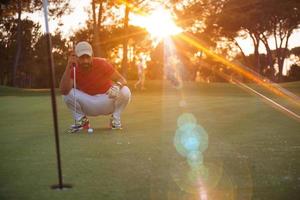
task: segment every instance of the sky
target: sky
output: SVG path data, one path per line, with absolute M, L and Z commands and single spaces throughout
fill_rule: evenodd
M 252 54 L 254 52 L 254 48 L 252 44 L 252 42 L 250 38 L 246 39 L 237 39 L 239 44 L 242 46 L 245 51 L 246 55 Z M 288 46 L 290 49 L 295 47 L 299 47 L 300 45 L 300 29 L 298 29 L 294 31 L 294 32 L 291 36 L 289 40 L 289 46 Z M 274 38 L 270 39 L 269 38 L 270 43 L 270 47 L 271 49 L 275 49 L 275 42 L 273 42 Z M 266 51 L 263 44 L 261 44 L 259 49 L 260 53 L 266 53 Z
M 84 0 L 86 1 L 78 0 L 70 0 L 70 4 L 74 10 L 73 11 L 73 12 L 68 15 L 62 17 L 63 26 L 61 28 L 62 33 L 64 37 L 66 37 L 74 32 L 74 31 L 84 27 L 85 23 L 85 22 L 88 18 L 88 14 L 87 11 L 90 7 L 90 4 L 91 0 Z M 241 45 L 246 55 L 253 53 L 253 47 L 252 43 L 250 39 L 238 39 L 239 44 Z M 292 47 L 300 46 L 300 31 L 298 28 L 291 37 L 289 43 L 289 48 L 294 48 Z M 42 29 L 45 30 L 44 25 L 45 24 L 44 20 L 44 16 L 42 11 L 33 14 L 31 17 L 34 21 L 38 22 L 42 25 Z M 49 23 L 50 31 L 53 32 L 57 27 L 58 23 L 50 19 Z M 263 45 L 261 45 L 260 50 L 261 53 L 265 53 L 265 49 L 264 49 Z M 275 49 L 275 44 L 271 42 L 271 49 Z
M 64 15 L 61 20 L 63 22 L 63 26 L 60 28 L 64 37 L 66 37 L 73 33 L 75 31 L 85 26 L 85 23 L 88 18 L 87 8 L 88 10 L 90 6 L 90 0 L 89 1 L 85 0 L 70 0 L 70 4 L 72 7 L 73 11 L 68 15 Z M 45 30 L 45 24 L 44 15 L 43 11 L 39 11 L 30 15 L 24 15 L 24 17 L 30 16 L 28 17 L 32 18 L 35 21 L 40 23 L 42 27 L 42 30 Z M 56 21 L 49 19 L 49 26 L 50 32 L 54 32 L 55 30 L 58 26 L 58 21 Z

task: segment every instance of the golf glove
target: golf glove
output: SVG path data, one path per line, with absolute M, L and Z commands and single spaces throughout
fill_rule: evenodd
M 117 83 L 112 86 L 106 93 L 109 97 L 110 98 L 117 98 L 119 95 L 121 87 L 121 84 L 117 82 Z

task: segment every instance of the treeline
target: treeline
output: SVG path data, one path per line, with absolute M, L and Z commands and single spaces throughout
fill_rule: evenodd
M 300 48 L 288 49 L 289 38 L 299 28 L 300 20 L 300 2 L 296 0 L 283 1 L 279 0 L 250 0 L 246 1 L 230 0 L 195 0 L 191 1 L 169 0 L 164 3 L 165 7 L 174 11 L 178 18 L 178 25 L 184 29 L 184 34 L 188 34 L 200 41 L 202 45 L 223 56 L 236 62 L 273 81 L 279 82 L 300 80 L 300 66 L 293 64 L 285 77 L 282 72 L 285 59 L 294 54 L 296 58 L 300 58 Z M 57 84 L 64 70 L 69 49 L 77 42 L 81 40 L 86 40 L 92 43 L 96 55 L 108 58 L 124 76 L 130 79 L 137 79 L 136 60 L 140 54 L 149 55 L 147 74 L 147 79 L 164 79 L 164 45 L 162 41 L 158 46 L 153 47 L 149 35 L 144 29 L 130 25 L 130 15 L 134 12 L 150 12 L 154 1 L 141 0 L 137 1 L 129 0 L 123 1 L 91 0 L 91 8 L 89 12 L 90 17 L 85 27 L 77 31 L 68 38 L 63 38 L 59 29 L 52 34 L 53 52 L 55 63 Z M 45 40 L 41 26 L 28 18 L 24 18 L 24 13 L 33 13 L 42 9 L 41 1 L 27 0 L 12 0 L 8 1 L 1 1 L 0 14 L 0 84 L 21 87 L 43 88 L 49 85 L 47 62 L 47 56 Z M 219 74 L 220 70 L 230 76 L 238 77 L 243 80 L 240 74 L 210 57 L 205 56 L 203 52 L 189 44 L 180 41 L 179 37 L 173 37 L 176 46 L 178 50 L 177 55 L 182 63 L 181 75 L 184 80 L 195 80 L 208 82 L 217 81 L 227 81 Z M 69 0 L 50 0 L 50 12 L 51 18 L 59 21 L 62 15 L 69 13 L 73 7 L 69 5 Z M 254 48 L 253 54 L 246 56 L 237 39 L 238 38 L 251 38 Z M 266 49 L 267 54 L 260 54 L 258 50 L 261 45 Z M 275 43 L 275 49 L 270 49 L 271 43 Z
M 299 48 L 291 50 L 287 48 L 292 34 L 299 28 L 300 22 L 300 1 L 296 0 L 290 0 L 286 1 L 278 0 L 249 0 L 245 1 L 235 0 L 205 0 L 187 1 L 173 0 L 174 3 L 177 3 L 177 13 L 183 27 L 188 28 L 193 35 L 206 43 L 208 47 L 214 47 L 217 52 L 227 58 L 234 56 L 234 59 L 258 73 L 278 82 L 289 80 L 299 80 L 299 67 L 296 65 L 293 66 L 288 75 L 290 77 L 284 77 L 282 73 L 285 59 L 294 54 L 299 57 Z M 246 56 L 243 48 L 239 43 L 238 38 L 250 38 L 254 49 L 252 55 Z M 259 47 L 264 47 L 267 53 L 263 55 L 259 53 Z M 275 49 L 271 49 L 272 44 L 275 44 Z

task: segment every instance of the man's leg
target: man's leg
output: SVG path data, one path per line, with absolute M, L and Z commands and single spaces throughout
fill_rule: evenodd
M 87 94 L 81 91 L 76 89 L 76 112 L 75 114 L 74 95 L 73 88 L 68 95 L 64 96 L 65 102 L 73 114 L 73 117 L 77 120 L 81 119 L 84 115 L 90 116 L 107 115 L 112 114 L 112 121 L 116 123 L 117 125 L 121 126 L 121 114 L 122 112 L 130 101 L 131 95 L 130 89 L 125 85 L 120 91 L 120 95 L 115 99 L 109 98 L 107 94 L 100 94 L 93 96 Z
M 113 123 L 116 123 L 117 126 L 121 126 L 121 114 L 122 112 L 126 107 L 130 101 L 131 99 L 131 94 L 130 89 L 126 86 L 124 86 L 120 91 L 120 92 L 119 96 L 115 99 L 114 108 L 114 112 L 113 110 L 112 117 Z
M 66 104 L 71 111 L 73 115 L 74 119 L 78 120 L 82 118 L 82 117 L 86 115 L 89 116 L 106 115 L 111 114 L 114 110 L 114 100 L 109 98 L 106 94 L 101 94 L 93 96 L 87 94 L 75 88 L 76 92 L 76 109 L 75 108 L 74 93 L 72 88 L 68 95 L 64 96 L 64 100 Z
M 71 90 L 68 95 L 64 95 L 63 98 L 67 106 L 72 113 L 73 117 L 76 121 L 79 121 L 85 114 L 82 109 L 79 99 L 82 99 L 83 94 L 82 93 L 80 90 L 74 89 L 71 89 Z M 75 97 L 76 96 L 76 106 L 75 103 Z M 75 96 L 74 97 L 74 90 L 75 90 Z
M 141 76 L 142 75 L 138 74 L 138 81 L 136 82 L 134 86 L 136 90 L 138 88 L 138 84 L 139 86 L 141 83 L 141 79 L 142 81 Z
M 145 90 L 144 84 L 145 82 L 145 71 L 143 71 L 141 81 L 141 90 Z

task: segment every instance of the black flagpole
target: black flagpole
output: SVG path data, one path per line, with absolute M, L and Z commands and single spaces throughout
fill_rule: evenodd
M 46 34 L 47 43 L 48 59 L 49 70 L 50 74 L 51 94 L 52 105 L 53 117 L 54 126 L 55 138 L 56 147 L 57 163 L 57 167 L 59 184 L 51 186 L 52 189 L 59 189 L 61 190 L 65 188 L 70 188 L 73 186 L 68 184 L 63 184 L 62 172 L 61 163 L 60 151 L 59 138 L 58 129 L 57 110 L 55 92 L 55 74 L 53 57 L 52 52 L 52 48 L 51 35 L 49 31 L 48 18 L 48 0 L 43 0 L 44 14 L 45 18 Z

